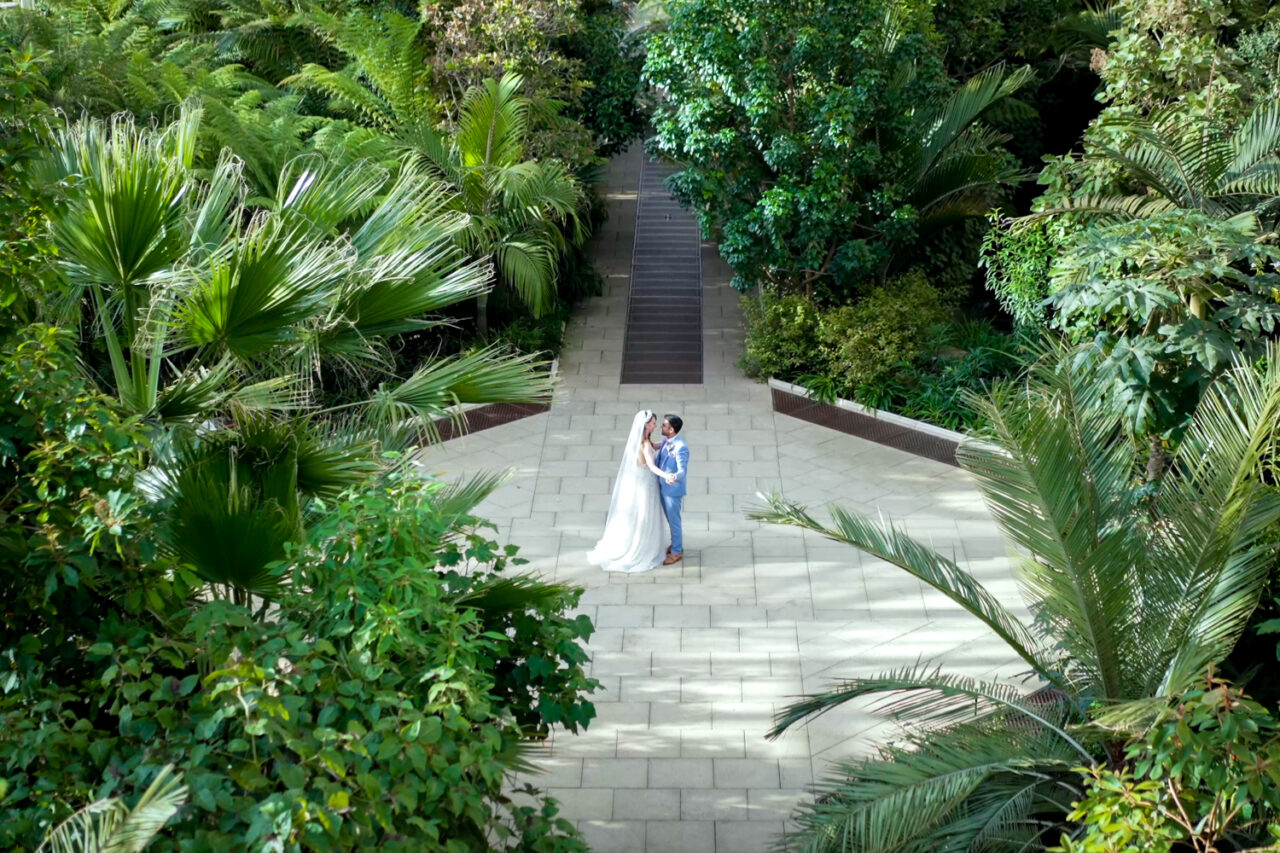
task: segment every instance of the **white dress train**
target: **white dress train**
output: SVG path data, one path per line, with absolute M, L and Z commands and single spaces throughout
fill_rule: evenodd
M 586 556 L 589 562 L 607 571 L 633 573 L 648 571 L 663 563 L 665 556 L 665 517 L 662 510 L 657 476 L 647 466 L 652 463 L 653 451 L 651 445 L 646 456 L 642 446 L 644 426 L 652 416 L 653 412 L 643 411 L 636 415 L 625 445 L 618 475 L 615 481 L 603 536 Z

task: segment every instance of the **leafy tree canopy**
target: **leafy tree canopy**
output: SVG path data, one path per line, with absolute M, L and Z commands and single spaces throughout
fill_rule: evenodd
M 718 232 L 721 253 L 735 268 L 740 288 L 765 283 L 811 291 L 814 286 L 843 286 L 885 274 L 894 253 L 930 229 L 985 210 L 991 188 L 1016 179 L 1016 171 L 998 149 L 1000 137 L 976 122 L 985 110 L 1026 82 L 1026 75 L 989 71 L 952 93 L 945 77 L 929 4 L 873 2 L 853 4 L 820 0 L 792 3 L 672 0 L 666 28 L 650 37 L 646 77 L 665 96 L 655 112 L 656 149 L 688 166 L 671 181 L 676 195 L 698 213 L 705 233 Z

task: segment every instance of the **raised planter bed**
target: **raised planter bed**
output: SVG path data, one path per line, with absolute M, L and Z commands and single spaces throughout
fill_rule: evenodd
M 812 400 L 806 388 L 774 379 L 769 379 L 773 410 L 780 413 L 950 465 L 957 466 L 956 450 L 965 436 L 950 430 L 888 412 L 868 408 L 851 401 L 838 400 L 833 403 L 823 403 Z

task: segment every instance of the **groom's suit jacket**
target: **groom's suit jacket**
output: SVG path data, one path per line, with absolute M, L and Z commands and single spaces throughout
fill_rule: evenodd
M 661 495 L 672 497 L 687 495 L 687 485 L 686 481 L 690 451 L 682 438 L 677 435 L 664 441 L 655 460 L 656 466 L 664 471 L 675 474 L 677 481 L 669 486 L 665 478 L 659 480 Z

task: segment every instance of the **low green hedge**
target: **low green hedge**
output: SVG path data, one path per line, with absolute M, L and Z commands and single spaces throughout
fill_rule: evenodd
M 1000 333 L 988 322 L 955 316 L 934 287 L 918 272 L 912 272 L 865 294 L 850 304 L 827 307 L 800 296 L 753 295 L 743 298 L 747 332 L 743 369 L 750 375 L 804 384 L 821 397 L 840 397 L 952 429 L 976 427 L 977 415 L 967 403 L 968 392 L 978 391 L 995 380 L 1013 375 L 1020 369 L 1019 342 L 1015 335 Z

